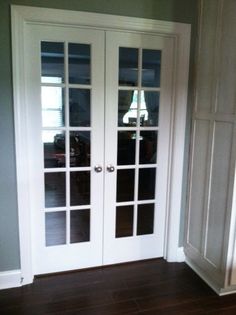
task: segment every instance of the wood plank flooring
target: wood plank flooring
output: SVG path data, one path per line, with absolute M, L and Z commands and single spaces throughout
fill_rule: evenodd
M 0 315 L 7 315 L 22 314 L 26 315 L 51 314 L 65 315 L 69 314 L 88 315 L 166 315 L 180 314 L 183 315 L 187 314 L 194 315 L 236 315 L 236 294 L 222 297 L 217 296 L 185 263 L 168 263 L 161 259 L 153 260 L 81 271 L 46 276 L 36 278 L 33 284 L 19 288 L 4 290 L 0 291 Z

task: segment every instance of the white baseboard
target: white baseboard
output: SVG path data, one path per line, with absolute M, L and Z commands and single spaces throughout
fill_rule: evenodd
M 218 295 L 228 294 L 230 293 L 221 293 L 221 290 L 216 283 L 213 282 L 202 270 L 187 257 L 186 259 L 186 263 L 197 275 L 215 291 Z
M 21 270 L 10 270 L 12 271 L 8 271 L 0 272 L 0 289 L 6 289 L 16 287 L 20 287 L 21 285 Z
M 183 247 L 179 247 L 177 251 L 177 262 L 185 262 L 186 258 L 185 256 L 184 249 Z

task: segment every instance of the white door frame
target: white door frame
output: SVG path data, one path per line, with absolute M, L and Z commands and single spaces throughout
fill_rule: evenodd
M 178 261 L 179 239 L 183 174 L 187 97 L 190 39 L 190 25 L 186 24 L 160 21 L 148 19 L 126 17 L 93 13 L 64 10 L 40 8 L 14 5 L 11 7 L 12 19 L 12 51 L 14 107 L 16 159 L 18 204 L 20 249 L 21 271 L 21 285 L 33 283 L 32 258 L 31 218 L 30 205 L 31 201 L 30 188 L 31 179 L 29 170 L 28 133 L 27 101 L 25 92 L 27 87 L 25 77 L 24 41 L 26 33 L 26 26 L 38 24 L 89 28 L 94 28 L 104 30 L 118 30 L 151 34 L 156 34 L 173 38 L 175 45 L 175 63 L 173 83 L 174 87 L 172 105 L 172 111 L 170 151 L 166 216 L 166 225 L 164 258 L 168 261 Z

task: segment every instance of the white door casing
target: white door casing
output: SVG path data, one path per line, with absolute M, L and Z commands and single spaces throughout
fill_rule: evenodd
M 28 115 L 27 100 L 25 93 L 27 79 L 26 77 L 25 66 L 27 59 L 24 53 L 24 46 L 27 35 L 27 30 L 37 24 L 42 24 L 64 26 L 72 26 L 76 29 L 82 26 L 104 30 L 115 29 L 120 30 L 122 24 L 122 30 L 127 30 L 132 31 L 149 33 L 151 35 L 157 34 L 164 37 L 170 37 L 174 43 L 173 90 L 171 120 L 170 148 L 169 149 L 170 158 L 168 162 L 168 188 L 166 212 L 166 231 L 164 257 L 169 261 L 177 261 L 179 225 L 181 205 L 181 190 L 184 148 L 185 124 L 187 96 L 188 62 L 189 50 L 190 26 L 178 23 L 160 22 L 156 21 L 132 18 L 117 17 L 98 14 L 75 12 L 60 10 L 12 6 L 12 32 L 13 54 L 14 99 L 16 142 L 18 198 L 19 216 L 21 260 L 22 283 L 27 284 L 33 282 L 32 255 L 32 232 L 29 227 L 32 219 L 32 215 L 30 211 L 30 206 L 33 195 L 30 192 L 31 174 L 29 168 L 30 162 L 28 130 L 30 120 Z

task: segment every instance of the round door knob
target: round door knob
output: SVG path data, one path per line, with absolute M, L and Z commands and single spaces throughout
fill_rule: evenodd
M 107 167 L 107 171 L 110 172 L 114 172 L 115 168 L 114 166 L 109 164 Z
M 94 168 L 95 171 L 99 173 L 100 172 L 102 172 L 102 166 L 98 165 L 97 164 Z

